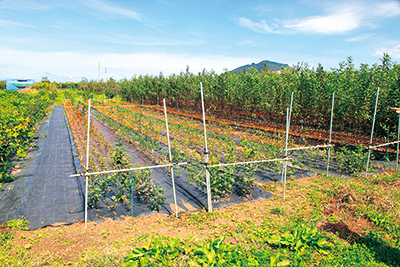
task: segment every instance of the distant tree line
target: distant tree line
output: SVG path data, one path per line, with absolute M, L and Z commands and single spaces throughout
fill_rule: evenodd
M 220 74 L 204 70 L 196 75 L 188 71 L 165 76 L 161 73 L 157 75 L 142 75 L 118 81 L 111 78 L 106 81 L 92 81 L 84 80 L 78 83 L 60 85 L 65 88 L 73 87 L 85 93 L 87 97 L 91 93 L 105 93 L 109 98 L 118 95 L 128 101 L 140 103 L 161 103 L 162 99 L 166 98 L 171 106 L 183 109 L 198 109 L 200 101 L 200 81 L 203 85 L 207 109 L 215 114 L 237 114 L 259 119 L 274 118 L 285 118 L 286 110 L 290 103 L 291 92 L 294 92 L 293 110 L 292 115 L 294 123 L 302 121 L 320 121 L 321 127 L 326 127 L 330 117 L 332 95 L 335 91 L 335 121 L 341 123 L 343 129 L 350 125 L 357 125 L 365 131 L 371 126 L 377 88 L 380 88 L 378 112 L 377 117 L 377 132 L 382 135 L 386 134 L 388 125 L 392 130 L 397 129 L 398 116 L 389 107 L 400 107 L 400 65 L 392 61 L 388 54 L 384 54 L 380 64 L 374 64 L 370 66 L 362 63 L 357 70 L 351 57 L 339 63 L 339 67 L 327 71 L 320 65 L 316 68 L 311 68 L 306 64 L 299 64 L 293 67 L 286 68 L 282 73 L 266 72 L 259 72 L 252 68 L 244 72 L 235 74 L 226 71 Z

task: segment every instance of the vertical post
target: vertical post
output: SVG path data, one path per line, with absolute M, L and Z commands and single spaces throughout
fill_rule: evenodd
M 169 160 L 171 164 L 173 163 L 172 158 L 171 148 L 169 134 L 168 121 L 167 116 L 167 112 L 165 98 L 163 100 L 165 119 L 165 123 L 167 139 L 168 149 L 169 156 Z M 175 209 L 175 213 L 176 217 L 178 217 L 178 213 L 176 195 L 175 185 L 174 176 L 174 168 L 172 165 L 170 168 L 172 181 L 173 191 L 174 201 Z
M 131 179 L 131 215 L 133 218 L 133 188 L 134 190 L 133 181 L 133 177 L 134 173 L 132 170 Z M 131 161 L 132 167 L 133 169 L 133 156 L 134 152 L 132 151 Z
M 387 145 L 386 150 L 386 154 L 387 168 L 389 168 L 389 155 L 388 153 L 389 145 Z M 390 133 L 390 124 L 388 127 L 387 139 L 387 143 L 389 143 Z
M 366 167 L 365 176 L 366 177 L 368 173 L 369 164 L 371 151 L 370 147 L 372 144 L 374 129 L 376 117 L 377 107 L 379 95 L 379 87 L 378 87 L 376 96 L 376 100 L 374 112 L 373 122 L 371 132 L 370 142 L 368 148 L 368 154 Z
M 292 111 L 292 107 L 293 103 L 294 92 L 292 92 L 291 97 L 290 105 L 289 116 L 289 120 L 290 120 Z M 290 126 L 290 121 L 289 123 Z
M 300 134 L 299 147 L 301 144 L 302 138 L 303 124 L 304 120 L 302 118 L 301 123 L 301 129 Z
M 290 107 L 287 110 L 286 125 L 286 129 L 285 148 L 285 157 L 287 156 L 287 152 L 288 140 L 290 125 L 290 121 L 292 109 L 293 100 L 294 92 L 292 92 L 291 97 L 290 103 Z M 281 179 L 284 184 L 284 191 L 283 198 L 285 198 L 286 179 L 287 161 L 286 161 L 284 162 L 283 163 L 283 168 L 282 177 Z
M 91 110 L 91 99 L 89 99 L 88 106 L 88 117 L 87 136 L 86 157 L 86 172 L 88 172 L 89 168 L 89 163 L 90 145 L 90 128 Z M 87 228 L 87 213 L 88 195 L 88 176 L 85 175 L 85 228 Z
M 290 112 L 288 107 L 287 110 L 287 114 L 286 119 L 287 117 L 286 130 L 285 147 L 285 158 L 287 157 L 287 153 L 288 139 L 290 123 Z M 285 200 L 286 182 L 287 162 L 286 160 L 285 160 L 283 163 L 282 179 L 284 186 L 283 193 L 283 197 Z
M 399 154 L 399 143 L 397 143 L 397 147 L 396 160 L 396 171 L 398 171 Z M 399 113 L 398 126 L 397 141 L 399 141 L 400 137 L 400 115 Z
M 329 139 L 329 143 L 331 146 L 332 130 L 333 123 L 334 105 L 334 101 L 335 95 L 334 91 L 332 97 L 331 114 L 330 126 Z M 329 171 L 330 153 L 331 147 L 329 147 L 328 150 L 327 162 L 326 166 L 326 174 L 327 176 L 329 175 Z
M 205 146 L 204 148 L 205 162 L 206 182 L 207 187 L 208 207 L 208 211 L 211 212 L 213 211 L 212 206 L 211 190 L 210 179 L 210 175 L 208 167 L 209 161 L 208 153 L 207 136 L 206 126 L 205 115 L 204 100 L 202 82 L 200 82 L 202 109 L 203 120 L 204 136 L 204 142 Z

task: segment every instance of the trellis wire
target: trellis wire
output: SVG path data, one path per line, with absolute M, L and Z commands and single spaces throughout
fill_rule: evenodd
M 370 158 L 371 150 L 371 146 L 373 138 L 374 129 L 376 117 L 377 108 L 379 96 L 379 88 L 378 86 L 376 97 L 375 107 L 374 112 L 373 122 L 371 132 L 370 142 L 368 148 L 368 153 L 367 162 L 366 166 L 365 177 L 368 175 L 368 171 Z

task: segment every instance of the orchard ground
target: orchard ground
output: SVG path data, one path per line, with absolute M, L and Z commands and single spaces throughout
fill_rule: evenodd
M 311 250 L 312 257 L 304 257 L 306 265 L 320 265 L 326 262 L 342 262 L 346 258 L 339 254 L 338 247 L 352 251 L 356 245 L 365 244 L 365 241 L 372 233 L 377 236 L 379 245 L 366 246 L 367 256 L 356 253 L 358 263 L 346 262 L 355 266 L 368 263 L 373 266 L 399 266 L 400 252 L 399 232 L 400 212 L 400 173 L 389 173 L 367 177 L 361 177 L 345 180 L 332 177 L 319 176 L 288 181 L 286 198 L 282 199 L 282 186 L 278 183 L 269 183 L 266 187 L 275 197 L 222 208 L 212 213 L 202 212 L 183 214 L 178 218 L 156 214 L 139 218 L 124 217 L 122 221 L 107 219 L 102 223 L 89 222 L 86 230 L 83 223 L 68 225 L 56 225 L 32 231 L 12 229 L 7 230 L 13 237 L 0 240 L 3 244 L 0 248 L 0 266 L 40 266 L 44 265 L 67 266 L 118 266 L 124 261 L 124 257 L 135 247 L 141 247 L 150 236 L 159 237 L 178 237 L 186 242 L 201 243 L 222 236 L 226 237 L 225 242 L 249 249 L 253 247 L 267 249 L 277 253 L 282 253 L 282 248 L 270 244 L 256 233 L 264 232 L 269 236 L 292 230 L 300 225 L 314 227 L 321 233 L 328 237 L 328 241 L 335 245 L 323 253 Z M 297 265 L 292 258 L 293 251 L 286 248 L 286 256 L 293 265 Z M 382 253 L 381 248 L 390 253 Z

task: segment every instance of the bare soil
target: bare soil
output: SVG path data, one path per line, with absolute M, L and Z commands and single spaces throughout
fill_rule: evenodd
M 108 218 L 102 223 L 89 222 L 86 230 L 83 222 L 71 225 L 55 225 L 33 231 L 16 231 L 15 236 L 16 246 L 28 250 L 32 253 L 42 255 L 46 253 L 55 258 L 59 258 L 64 264 L 70 262 L 77 262 L 79 258 L 83 257 L 86 251 L 99 252 L 105 251 L 111 247 L 116 248 L 121 258 L 136 246 L 142 244 L 149 235 L 176 237 L 198 241 L 206 239 L 215 234 L 227 234 L 234 232 L 237 227 L 247 224 L 259 227 L 266 219 L 285 222 L 291 213 L 301 214 L 305 217 L 309 216 L 311 207 L 306 200 L 307 188 L 312 188 L 314 178 L 303 178 L 287 184 L 286 200 L 282 200 L 282 185 L 275 183 L 266 184 L 265 189 L 270 189 L 275 195 L 274 197 L 222 208 L 213 213 L 199 212 L 182 214 L 179 218 L 154 214 L 150 216 L 133 218 L 124 216 L 122 221 L 114 221 Z M 324 221 L 319 228 L 328 232 L 334 233 L 339 232 L 339 238 L 347 240 L 356 238 L 368 228 L 374 226 L 364 218 L 356 218 L 343 202 L 343 195 L 329 199 L 323 212 L 325 217 L 328 218 L 335 214 L 340 218 L 346 218 L 337 222 Z M 228 237 L 226 240 L 234 244 L 238 242 L 234 237 Z M 283 213 L 274 212 L 278 207 L 283 210 Z

